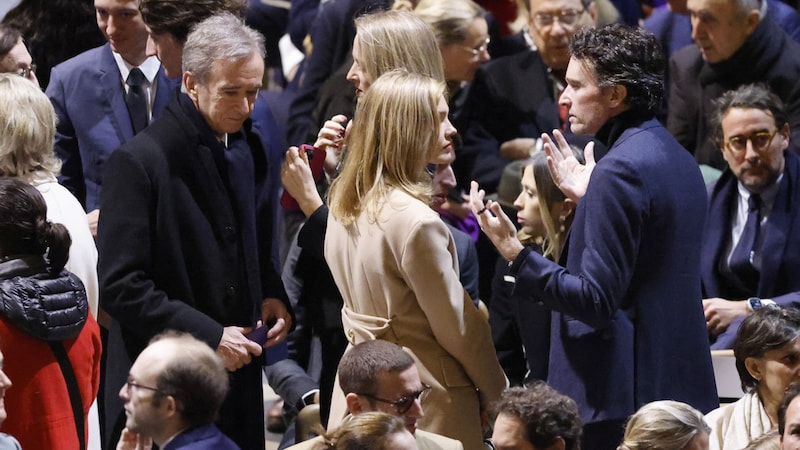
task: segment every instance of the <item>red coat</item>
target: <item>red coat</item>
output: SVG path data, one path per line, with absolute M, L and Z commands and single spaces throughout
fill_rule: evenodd
M 17 438 L 23 449 L 78 449 L 79 445 L 69 396 L 60 367 L 49 345 L 44 341 L 33 337 L 17 328 L 4 318 L 0 317 L 0 348 L 4 356 L 3 369 L 14 385 L 5 394 L 5 407 L 8 416 L 0 430 Z M 81 393 L 85 418 L 98 392 L 100 368 L 101 345 L 99 326 L 90 314 L 78 338 L 64 341 Z M 83 430 L 88 439 L 88 426 Z

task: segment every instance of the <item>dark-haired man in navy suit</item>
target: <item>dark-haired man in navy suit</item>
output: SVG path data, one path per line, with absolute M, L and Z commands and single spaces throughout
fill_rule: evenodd
M 105 45 L 89 50 L 54 67 L 46 93 L 53 103 L 58 119 L 55 150 L 63 165 L 59 181 L 71 190 L 87 211 L 92 233 L 96 234 L 105 163 L 113 151 L 132 138 L 137 131 L 126 97 L 132 88 L 127 84 L 130 74 L 137 70 L 144 76 L 141 86 L 146 108 L 145 115 L 140 120 L 147 122 L 158 114 L 166 104 L 170 93 L 178 84 L 167 79 L 157 58 L 146 56 L 147 31 L 138 8 L 138 0 L 95 0 L 97 24 L 108 41 Z
M 715 112 L 711 122 L 717 144 L 729 167 L 716 182 L 709 186 L 709 211 L 702 250 L 701 269 L 704 307 L 708 328 L 714 340 L 713 348 L 731 348 L 741 321 L 753 310 L 776 303 L 785 306 L 800 306 L 800 279 L 797 275 L 800 259 L 800 157 L 787 149 L 790 141 L 789 117 L 780 98 L 763 85 L 746 85 L 722 95 L 715 105 Z M 745 251 L 744 265 L 737 263 L 738 249 Z
M 578 164 L 565 140 L 559 139 L 559 150 L 550 142 L 545 145 L 554 166 L 575 171 L 552 170 L 557 185 L 578 204 L 560 265 L 524 247 L 515 236 L 515 228 L 496 202 L 483 203 L 484 194 L 472 183 L 471 204 L 481 226 L 509 264 L 516 283 L 512 294 L 518 302 L 534 302 L 552 311 L 547 383 L 576 401 L 584 426 L 584 450 L 615 448 L 621 440 L 626 419 L 642 405 L 655 400 L 672 399 L 685 402 L 706 413 L 718 405 L 710 354 L 700 299 L 700 249 L 707 204 L 700 170 L 693 159 L 655 118 L 663 90 L 664 57 L 654 35 L 639 28 L 613 25 L 577 32 L 570 44 L 571 56 L 566 75 L 567 87 L 558 102 L 569 108 L 569 119 L 573 132 L 592 135 L 610 149 L 596 165 L 587 146 L 586 167 Z M 564 174 L 581 173 L 580 181 Z

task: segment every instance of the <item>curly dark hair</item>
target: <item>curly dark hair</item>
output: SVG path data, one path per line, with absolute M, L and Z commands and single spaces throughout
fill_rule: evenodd
M 570 51 L 573 58 L 580 60 L 593 70 L 599 86 L 623 85 L 627 90 L 625 102 L 631 109 L 640 114 L 653 116 L 660 109 L 664 90 L 664 74 L 666 67 L 666 60 L 659 43 L 653 34 L 641 28 L 636 28 L 621 24 L 611 24 L 600 28 L 582 30 L 575 34 L 570 43 Z
M 736 367 L 740 378 L 743 391 L 749 392 L 756 388 L 759 383 L 750 373 L 745 366 L 746 358 L 762 358 L 767 351 L 781 348 L 790 343 L 800 338 L 800 310 L 792 307 L 784 307 L 770 306 L 758 309 L 742 321 L 733 345 Z
M 576 403 L 569 397 L 561 394 L 542 381 L 537 381 L 524 387 L 513 387 L 505 390 L 500 399 L 494 406 L 495 413 L 518 417 L 525 426 L 527 440 L 536 448 L 545 448 L 551 446 L 560 436 L 565 442 L 565 450 L 579 450 L 582 436 L 582 424 Z
M 223 12 L 228 12 L 238 17 L 243 17 L 247 3 L 243 0 L 195 0 L 191 1 L 181 0 L 141 0 L 139 6 L 142 18 L 151 31 L 155 34 L 171 33 L 179 42 L 185 43 L 188 35 L 193 26 L 214 15 Z

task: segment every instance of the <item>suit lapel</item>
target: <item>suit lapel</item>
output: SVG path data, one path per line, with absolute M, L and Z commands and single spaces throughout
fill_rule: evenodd
M 104 100 L 103 104 L 107 106 L 107 115 L 112 123 L 117 134 L 120 142 L 126 142 L 132 138 L 134 134 L 129 114 L 124 97 L 124 87 L 123 87 L 120 73 L 109 44 L 106 44 L 102 52 L 100 66 L 98 73 L 99 77 L 98 83 Z
M 701 261 L 701 277 L 704 297 L 718 296 L 720 291 L 720 281 L 717 268 L 730 231 L 732 203 L 735 199 L 737 182 L 735 177 L 730 171 L 726 171 L 713 187 L 707 218 L 705 237 L 702 242 Z
M 794 179 L 798 169 L 792 159 L 787 158 L 787 162 L 777 196 L 771 212 L 764 226 L 765 230 L 764 240 L 761 250 L 762 261 L 758 292 L 761 296 L 768 297 L 774 296 L 775 281 L 780 269 L 786 248 L 787 233 L 790 229 L 792 207 L 794 187 L 798 180 Z

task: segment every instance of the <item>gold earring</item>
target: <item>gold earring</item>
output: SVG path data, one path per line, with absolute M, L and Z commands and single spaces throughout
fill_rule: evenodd
M 566 216 L 563 215 L 559 217 L 560 227 L 559 229 L 560 233 L 564 233 L 565 231 L 565 224 Z

